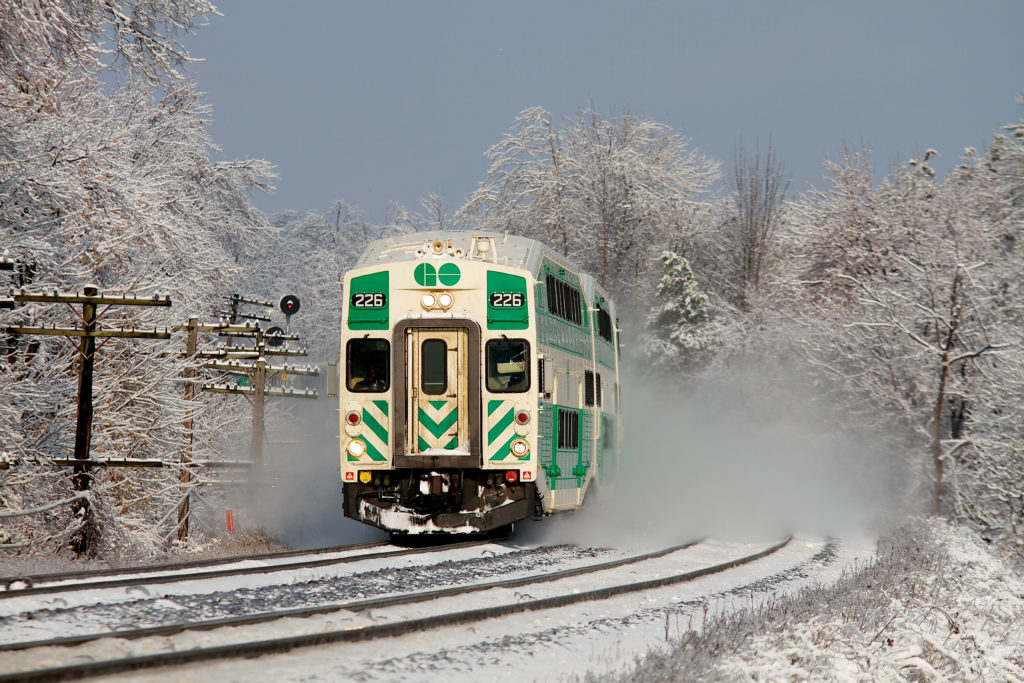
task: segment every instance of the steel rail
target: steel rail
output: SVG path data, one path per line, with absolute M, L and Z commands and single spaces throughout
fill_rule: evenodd
M 68 680 L 216 660 L 250 658 L 271 654 L 283 654 L 299 648 L 341 643 L 366 641 L 482 621 L 498 617 L 562 607 L 584 602 L 606 599 L 635 592 L 650 590 L 690 581 L 756 561 L 776 552 L 792 542 L 790 537 L 762 551 L 722 563 L 675 575 L 577 593 L 450 613 L 403 621 L 273 639 L 240 643 L 77 664 L 0 675 L 0 683 L 8 681 L 41 681 Z
M 700 544 L 701 539 L 656 551 L 601 563 L 551 572 L 545 574 L 498 580 L 490 582 L 381 597 L 263 613 L 207 620 L 200 622 L 182 622 L 138 629 L 129 629 L 43 640 L 0 644 L 0 652 L 5 652 L 55 646 L 69 647 L 109 638 L 136 639 L 146 637 L 171 635 L 185 631 L 210 630 L 223 627 L 252 625 L 284 618 L 304 618 L 342 611 L 357 612 L 403 604 L 415 604 L 445 597 L 455 596 L 497 588 L 513 588 L 552 581 L 615 568 L 656 558 Z
M 489 540 L 474 540 L 442 546 L 431 546 L 401 550 L 368 553 L 338 558 L 329 558 L 311 561 L 282 563 L 263 566 L 214 570 L 187 573 L 152 576 L 138 576 L 129 578 L 71 584 L 52 584 L 36 587 L 0 592 L 0 601 L 8 598 L 124 587 L 147 583 L 158 584 L 168 584 L 186 581 L 237 576 L 263 574 L 300 569 L 306 569 L 387 557 L 398 557 L 435 551 L 441 548 L 445 550 L 462 548 L 485 544 Z
M 26 582 L 30 585 L 25 589 L 7 589 L 14 591 L 22 591 L 41 583 L 60 581 L 69 581 L 106 576 L 149 573 L 218 565 L 246 561 L 260 561 L 305 555 L 313 555 L 364 549 L 388 544 L 387 540 L 303 550 L 292 550 L 250 555 L 239 555 L 178 562 L 156 565 L 144 565 L 120 568 L 111 568 L 29 575 L 0 577 L 0 585 L 5 586 L 18 582 Z

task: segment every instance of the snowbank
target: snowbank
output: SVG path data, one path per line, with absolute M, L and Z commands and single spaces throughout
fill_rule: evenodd
M 667 650 L 649 653 L 623 680 L 639 681 L 718 680 L 935 680 L 958 679 L 985 680 L 1024 680 L 1024 578 L 1010 570 L 973 532 L 940 520 L 926 520 L 907 525 L 880 542 L 877 561 L 847 575 L 834 585 L 804 589 L 798 594 L 708 621 L 704 630 L 685 635 Z

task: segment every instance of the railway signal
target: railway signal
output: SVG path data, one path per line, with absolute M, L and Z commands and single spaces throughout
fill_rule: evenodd
M 282 346 L 285 340 L 285 330 L 278 326 L 274 326 L 267 329 L 265 337 L 268 346 L 276 348 Z
M 300 308 L 300 301 L 295 295 L 286 295 L 280 299 L 279 305 L 280 309 L 286 316 L 290 316 L 298 312 Z
M 67 293 L 27 293 L 23 289 L 12 293 L 14 303 L 55 303 L 78 304 L 82 305 L 81 323 L 69 328 L 16 326 L 6 327 L 9 335 L 43 335 L 79 338 L 79 377 L 78 408 L 74 446 L 73 485 L 76 492 L 84 492 L 90 489 L 89 458 L 92 430 L 93 406 L 92 397 L 93 371 L 97 338 L 170 339 L 170 331 L 166 329 L 141 330 L 134 327 L 102 329 L 98 323 L 101 316 L 112 306 L 171 306 L 171 301 L 168 295 L 154 295 L 148 299 L 126 294 L 100 293 L 96 286 L 85 286 L 81 292 Z M 93 523 L 88 498 L 82 497 L 75 501 L 73 511 L 82 521 L 82 525 L 71 540 L 71 549 L 80 554 L 91 552 L 97 532 Z M 99 306 L 105 306 L 102 312 L 98 311 Z

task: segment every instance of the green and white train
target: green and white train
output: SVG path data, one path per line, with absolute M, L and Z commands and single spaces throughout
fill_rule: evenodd
M 539 241 L 490 233 L 442 231 L 375 240 L 344 279 L 345 302 L 341 336 L 340 428 L 341 470 L 345 515 L 396 534 L 479 533 L 508 527 L 517 521 L 582 507 L 589 490 L 606 482 L 618 469 L 621 449 L 618 330 L 614 303 L 592 277 Z

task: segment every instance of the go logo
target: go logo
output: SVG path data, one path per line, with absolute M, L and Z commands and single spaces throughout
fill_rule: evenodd
M 429 263 L 421 263 L 417 265 L 414 271 L 414 279 L 418 285 L 426 287 L 436 287 L 437 285 L 448 287 L 454 286 L 460 280 L 461 274 L 459 267 L 454 263 L 448 262 L 435 269 L 434 265 Z

